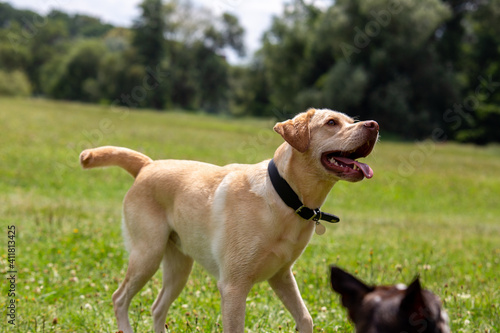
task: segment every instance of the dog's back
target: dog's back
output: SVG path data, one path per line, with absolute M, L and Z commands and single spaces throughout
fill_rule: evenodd
M 449 333 L 448 316 L 442 307 L 439 298 L 428 290 L 422 289 L 418 278 L 407 287 L 402 285 L 390 286 L 369 286 L 338 267 L 331 266 L 331 284 L 333 289 L 341 295 L 342 303 L 348 310 L 349 316 L 355 325 L 357 333 L 399 333 L 403 332 L 410 333 Z

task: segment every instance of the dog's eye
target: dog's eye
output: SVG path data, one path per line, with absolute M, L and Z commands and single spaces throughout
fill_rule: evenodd
M 328 120 L 326 124 L 330 126 L 332 126 L 336 125 L 336 124 L 335 120 L 331 119 L 329 120 Z

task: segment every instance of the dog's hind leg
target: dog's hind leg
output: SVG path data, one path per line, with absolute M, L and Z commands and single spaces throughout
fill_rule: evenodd
M 119 287 L 113 295 L 113 303 L 118 325 L 118 329 L 126 333 L 132 333 L 133 331 L 128 318 L 128 310 L 132 299 L 143 287 L 148 282 L 158 269 L 166 250 L 166 245 L 168 241 L 169 229 L 162 214 L 155 211 L 154 207 L 149 207 L 149 209 L 133 210 L 124 209 L 124 233 L 128 241 L 128 245 L 130 253 L 128 267 L 125 278 Z M 148 205 L 142 205 L 143 208 Z
M 143 287 L 151 278 L 158 269 L 161 261 L 161 254 L 163 251 L 153 256 L 149 255 L 147 263 L 144 259 L 144 255 L 143 251 L 134 249 L 130 254 L 129 260 L 129 264 L 125 278 L 118 289 L 114 292 L 112 299 L 113 299 L 114 309 L 118 324 L 118 328 L 125 333 L 133 333 L 128 316 L 128 310 L 132 299 Z
M 159 294 L 152 307 L 152 311 L 154 320 L 154 333 L 164 333 L 166 317 L 170 306 L 175 299 L 179 296 L 186 283 L 192 268 L 193 262 L 192 258 L 183 254 L 173 243 L 172 241 L 169 241 L 164 255 L 162 264 L 163 274 L 163 285 Z
M 302 299 L 301 295 L 290 267 L 276 274 L 270 279 L 268 280 L 269 284 L 291 314 L 296 322 L 297 330 L 302 333 L 313 333 L 313 324 L 312 319 Z

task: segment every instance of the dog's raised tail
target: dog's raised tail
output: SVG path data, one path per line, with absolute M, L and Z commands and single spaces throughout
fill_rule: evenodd
M 88 169 L 97 167 L 116 166 L 120 166 L 128 172 L 135 178 L 139 173 L 142 168 L 152 162 L 154 160 L 143 154 L 127 148 L 110 146 L 104 146 L 96 148 L 84 150 L 80 155 L 80 163 L 84 169 Z

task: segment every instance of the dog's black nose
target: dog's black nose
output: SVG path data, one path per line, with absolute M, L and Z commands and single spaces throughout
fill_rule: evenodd
M 371 130 L 379 131 L 379 126 L 377 122 L 372 120 L 368 121 L 366 121 L 364 122 L 364 126 Z

